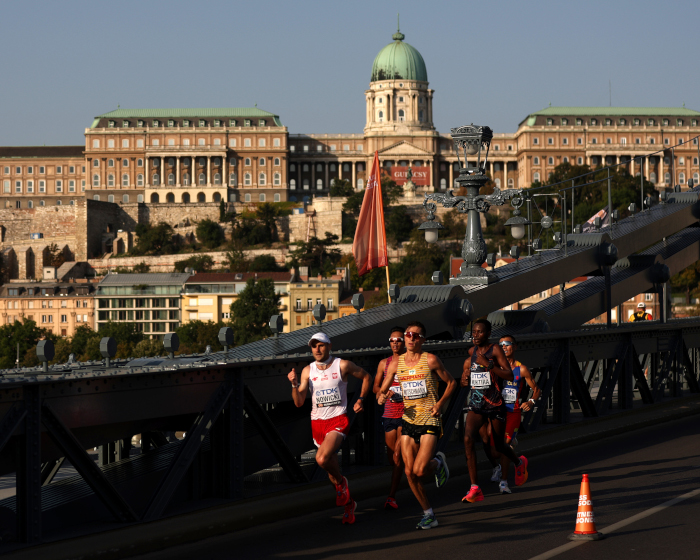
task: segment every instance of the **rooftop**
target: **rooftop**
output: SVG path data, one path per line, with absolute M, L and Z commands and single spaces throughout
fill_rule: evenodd
M 200 273 L 190 276 L 186 282 L 187 284 L 216 283 L 245 282 L 251 278 L 255 278 L 259 280 L 266 279 L 271 279 L 275 282 L 290 282 L 293 277 L 291 270 L 288 272 L 256 272 L 234 273 Z
M 84 145 L 78 146 L 8 146 L 0 147 L 0 158 L 49 158 L 53 157 L 64 158 L 83 158 Z
M 534 112 L 530 116 L 538 115 L 553 116 L 595 116 L 599 115 L 608 116 L 700 116 L 700 112 L 685 108 L 663 107 L 568 107 L 564 106 L 560 107 L 556 107 L 550 106 L 540 111 Z
M 102 114 L 95 117 L 91 127 L 95 129 L 100 119 L 107 118 L 184 118 L 199 118 L 203 117 L 208 118 L 214 117 L 227 118 L 240 118 L 249 117 L 254 118 L 265 117 L 272 118 L 278 126 L 282 126 L 278 115 L 254 107 L 252 108 L 177 108 L 167 109 L 163 108 L 143 109 L 119 109 Z
M 125 285 L 129 286 L 136 285 L 147 285 L 151 286 L 164 285 L 183 285 L 191 275 L 188 273 L 135 273 L 131 274 L 115 273 L 110 273 L 99 282 L 99 286 L 112 285 Z

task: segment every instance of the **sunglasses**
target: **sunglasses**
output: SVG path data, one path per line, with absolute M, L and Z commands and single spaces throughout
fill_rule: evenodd
M 503 341 L 498 344 L 503 347 L 512 346 L 513 344 L 513 342 L 509 341 Z
M 404 342 L 404 338 L 402 337 L 391 337 L 389 340 L 390 343 L 393 343 Z
M 416 332 L 410 331 L 404 333 L 404 336 L 409 340 L 411 340 L 425 338 L 422 334 Z

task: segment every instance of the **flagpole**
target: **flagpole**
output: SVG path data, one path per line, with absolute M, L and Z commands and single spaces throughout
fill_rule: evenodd
M 386 271 L 387 289 L 388 302 L 391 303 L 391 297 L 389 293 L 390 283 L 389 269 L 388 262 L 388 254 L 387 257 L 387 264 L 385 268 Z

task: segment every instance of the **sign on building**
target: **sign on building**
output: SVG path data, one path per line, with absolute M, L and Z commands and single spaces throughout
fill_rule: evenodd
M 428 186 L 431 184 L 430 179 L 430 167 L 411 167 L 412 176 L 411 179 L 414 184 L 418 186 Z M 390 168 L 391 178 L 399 185 L 404 185 L 407 180 L 408 171 L 409 167 L 400 166 L 394 166 Z

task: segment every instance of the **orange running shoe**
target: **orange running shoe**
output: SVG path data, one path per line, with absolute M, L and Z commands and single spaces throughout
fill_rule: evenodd
M 336 496 L 336 506 L 345 506 L 350 501 L 350 496 L 349 489 L 347 480 L 344 476 L 341 484 L 336 486 L 337 495 Z
M 472 503 L 484 500 L 484 496 L 482 491 L 478 485 L 472 485 L 468 493 L 462 498 L 462 502 L 468 502 Z
M 350 500 L 345 507 L 344 516 L 343 514 L 342 524 L 354 524 L 355 520 L 355 512 L 357 505 L 354 500 Z
M 527 472 L 528 460 L 524 455 L 519 457 L 521 464 L 515 467 L 515 485 L 520 486 L 524 484 L 528 479 L 528 470 Z
M 398 505 L 394 497 L 388 497 L 385 503 L 384 508 L 385 509 L 398 509 Z

